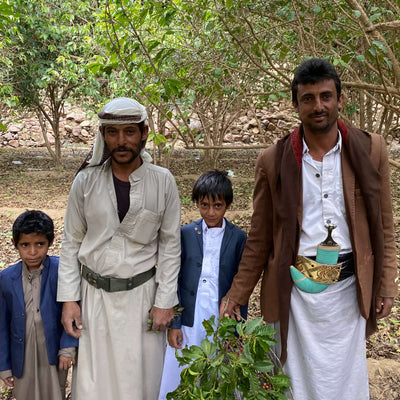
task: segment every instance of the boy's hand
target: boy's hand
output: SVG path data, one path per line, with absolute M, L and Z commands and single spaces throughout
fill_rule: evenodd
M 81 335 L 82 324 L 81 319 L 81 311 L 79 305 L 74 301 L 69 302 L 63 302 L 62 319 L 62 323 L 67 334 L 78 339 Z
M 75 364 L 75 362 L 74 358 L 70 357 L 62 356 L 63 355 L 59 356 L 59 365 L 58 369 L 61 370 L 68 370 L 71 366 Z
M 3 381 L 8 387 L 13 388 L 14 386 L 14 378 L 13 376 L 9 376 L 9 377 L 2 379 Z
M 174 317 L 174 309 L 172 308 L 164 309 L 153 306 L 151 310 L 150 311 L 149 318 L 152 322 L 151 329 L 149 330 L 156 331 L 164 331 L 171 323 Z
M 182 347 L 183 336 L 182 331 L 181 329 L 169 329 L 168 332 L 168 342 L 170 346 L 177 349 L 181 349 Z

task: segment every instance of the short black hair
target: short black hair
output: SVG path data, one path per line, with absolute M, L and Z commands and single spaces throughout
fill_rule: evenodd
M 204 173 L 199 177 L 194 186 L 192 192 L 192 200 L 196 202 L 200 201 L 206 197 L 210 196 L 214 202 L 218 197 L 224 199 L 227 206 L 231 204 L 233 200 L 233 193 L 232 184 L 228 176 L 227 172 L 215 169 Z
M 292 103 L 298 104 L 297 96 L 298 88 L 299 84 L 314 84 L 324 80 L 328 80 L 332 79 L 335 85 L 337 93 L 337 98 L 339 99 L 341 92 L 341 81 L 333 65 L 324 59 L 312 58 L 305 61 L 296 69 L 293 80 L 291 85 L 292 97 Z
M 13 225 L 12 230 L 14 245 L 17 246 L 21 235 L 22 234 L 38 233 L 45 234 L 47 238 L 50 246 L 54 238 L 54 226 L 53 221 L 48 215 L 41 211 L 37 210 L 27 210 L 16 218 Z

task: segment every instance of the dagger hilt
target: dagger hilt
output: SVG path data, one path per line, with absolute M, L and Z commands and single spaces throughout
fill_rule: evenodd
M 332 231 L 338 226 L 331 224 L 325 224 L 325 226 L 328 231 L 326 239 L 323 242 L 319 243 L 323 246 L 331 247 L 335 247 L 339 245 L 334 241 L 334 240 L 332 237 Z

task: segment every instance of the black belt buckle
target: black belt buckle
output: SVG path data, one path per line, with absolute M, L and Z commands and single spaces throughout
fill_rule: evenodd
M 103 289 L 107 291 L 110 291 L 110 279 L 93 272 L 87 272 L 85 275 L 85 279 L 93 286 L 98 289 Z
M 85 272 L 85 278 L 88 282 L 89 283 L 93 286 L 97 288 L 98 288 L 98 281 L 96 276 L 94 275 L 98 275 L 91 272 L 87 272 L 86 274 Z

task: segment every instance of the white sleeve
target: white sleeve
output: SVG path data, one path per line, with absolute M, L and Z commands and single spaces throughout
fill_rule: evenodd
M 167 181 L 165 198 L 166 204 L 164 213 L 159 231 L 158 252 L 158 264 L 156 276 L 156 280 L 158 284 L 154 306 L 161 308 L 171 308 L 178 304 L 177 291 L 177 281 L 180 265 L 180 255 L 181 249 L 180 238 L 181 206 L 177 186 L 172 174 L 167 174 Z
M 64 234 L 61 247 L 59 267 L 58 278 L 58 282 L 57 301 L 63 302 L 70 301 L 77 301 L 81 299 L 81 289 L 80 291 L 81 279 L 80 264 L 78 258 L 79 249 L 86 233 L 86 222 L 84 214 L 84 207 L 83 184 L 82 174 L 78 174 L 73 183 L 70 192 L 64 222 Z

